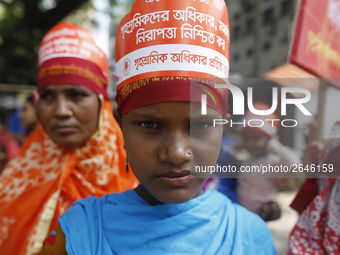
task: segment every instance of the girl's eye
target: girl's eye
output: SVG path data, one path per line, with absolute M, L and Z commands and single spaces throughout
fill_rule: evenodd
M 140 125 L 144 128 L 158 128 L 158 126 L 155 122 L 149 121 L 144 121 L 146 122 L 142 122 Z
M 209 128 L 211 125 L 207 123 L 203 122 L 197 122 L 199 123 L 195 123 L 191 124 L 191 129 L 196 129 L 201 130 Z
M 40 100 L 52 100 L 53 98 L 52 94 L 46 93 L 42 94 L 40 94 L 39 97 Z
M 80 93 L 74 92 L 76 93 L 71 93 L 70 96 L 71 98 L 76 99 L 80 99 L 86 96 L 85 94 L 81 93 Z

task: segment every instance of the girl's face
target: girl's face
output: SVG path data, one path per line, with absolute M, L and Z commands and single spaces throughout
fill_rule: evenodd
M 195 173 L 195 166 L 214 166 L 216 162 L 220 149 L 223 130 L 223 125 L 218 125 L 213 128 L 213 119 L 221 119 L 222 117 L 220 113 L 208 107 L 207 115 L 201 116 L 201 103 L 179 102 L 163 102 L 148 105 L 122 115 L 121 122 L 120 121 L 123 132 L 128 161 L 132 170 L 140 182 L 140 186 L 136 190 L 139 195 L 146 201 L 151 204 L 165 203 L 174 204 L 186 202 L 192 198 L 203 194 L 201 187 L 209 176 L 209 172 L 201 174 Z
M 89 89 L 81 86 L 75 85 L 63 84 L 61 85 L 51 85 L 45 88 L 39 89 L 39 94 L 40 98 L 37 107 L 38 115 L 46 131 L 55 143 L 66 148 L 74 149 L 83 145 L 87 142 L 96 131 L 98 126 L 99 112 L 100 106 L 99 99 L 96 93 Z

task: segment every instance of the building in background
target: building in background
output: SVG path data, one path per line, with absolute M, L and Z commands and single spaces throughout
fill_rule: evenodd
M 265 73 L 279 66 L 287 61 L 289 47 L 292 30 L 294 16 L 296 8 L 296 0 L 226 0 L 229 14 L 231 39 L 231 51 L 230 59 L 231 73 L 238 73 L 245 77 L 253 78 L 260 77 Z
M 287 61 L 296 7 L 296 0 L 226 0 L 229 15 L 231 44 L 230 42 L 230 79 L 232 83 L 240 87 L 246 91 L 246 87 L 253 87 L 254 91 L 254 101 L 260 101 L 270 105 L 272 104 L 271 96 L 273 86 L 277 88 L 277 84 L 270 82 L 262 82 L 257 78 L 261 77 L 266 73 L 283 64 Z M 280 139 L 283 144 L 294 147 L 294 129 L 280 129 L 279 132 Z M 289 118 L 293 118 L 296 110 L 292 109 L 288 111 Z M 280 116 L 280 112 L 276 113 Z
M 124 17 L 126 14 L 130 13 L 134 0 L 117 0 L 115 4 L 110 6 L 110 15 L 111 17 L 109 35 L 110 40 L 109 43 L 109 52 L 110 70 L 114 73 L 116 72 L 115 55 L 115 48 L 116 34 L 122 33 L 119 31 L 117 31 L 119 23 Z M 116 90 L 117 82 L 111 76 L 110 84 L 111 93 L 110 95 L 113 99 L 116 95 Z
M 258 79 L 246 79 L 261 77 L 266 73 L 287 62 L 288 58 L 291 38 L 293 31 L 295 13 L 297 8 L 297 0 L 226 0 L 229 15 L 231 40 L 230 51 L 230 69 L 231 73 L 230 77 L 238 78 L 230 81 L 244 89 L 247 87 L 254 87 L 254 96 L 256 93 L 256 100 L 263 101 L 271 106 L 271 90 L 274 82 L 258 83 Z M 296 107 L 289 107 L 287 114 L 286 119 L 296 119 L 299 123 L 297 128 L 293 129 L 280 129 L 279 133 L 281 142 L 286 145 L 302 150 L 305 148 L 309 125 L 313 123 L 317 112 L 318 92 L 314 92 L 310 101 L 304 105 L 313 115 L 309 117 L 304 116 Z M 339 103 L 340 91 L 330 87 L 327 92 L 326 98 L 325 111 L 324 130 L 323 135 L 327 137 L 336 121 L 340 119 L 340 112 L 335 110 L 339 108 Z

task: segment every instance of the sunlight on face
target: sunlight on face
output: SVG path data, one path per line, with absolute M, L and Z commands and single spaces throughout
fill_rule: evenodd
M 148 105 L 122 115 L 121 124 L 129 163 L 131 168 L 141 184 L 136 190 L 143 199 L 151 204 L 156 204 L 160 202 L 173 204 L 186 202 L 192 198 L 203 193 L 201 187 L 210 174 L 206 174 L 200 178 L 193 178 L 194 173 L 190 171 L 193 164 L 202 165 L 215 165 L 219 153 L 223 130 L 222 126 L 212 128 L 213 118 L 221 118 L 221 114 L 209 107 L 209 114 L 203 118 L 200 114 L 200 103 L 190 105 L 190 102 L 162 102 Z M 198 115 L 192 116 L 190 106 L 197 108 Z
M 98 95 L 91 90 L 82 86 L 62 84 L 64 85 L 51 85 L 45 88 L 40 89 L 39 92 L 40 99 L 37 107 L 38 115 L 45 129 L 55 143 L 66 148 L 74 149 L 85 144 L 96 131 L 98 126 L 99 113 L 100 105 Z

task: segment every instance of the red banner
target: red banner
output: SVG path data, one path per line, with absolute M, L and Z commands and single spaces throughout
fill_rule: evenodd
M 295 64 L 315 75 L 322 78 L 335 78 L 333 79 L 329 79 L 330 84 L 340 89 L 340 79 L 335 79 L 340 77 L 340 0 L 301 0 L 299 6 L 297 17 L 295 30 L 290 57 L 290 62 Z

